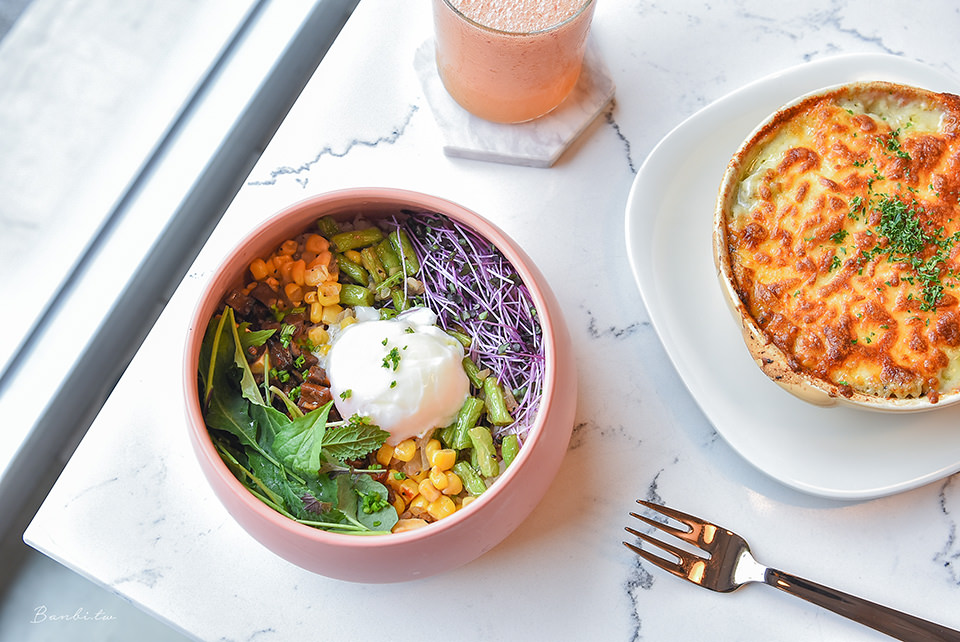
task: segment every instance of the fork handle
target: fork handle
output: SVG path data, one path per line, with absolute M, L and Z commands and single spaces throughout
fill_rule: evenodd
M 960 632 L 932 622 L 924 620 L 779 570 L 768 568 L 764 575 L 764 582 L 778 589 L 803 599 L 900 640 L 912 642 L 960 642 Z

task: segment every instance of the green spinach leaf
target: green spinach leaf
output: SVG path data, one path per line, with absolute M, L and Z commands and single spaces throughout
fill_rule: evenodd
M 215 386 L 212 390 L 205 415 L 206 424 L 211 429 L 227 432 L 236 436 L 243 445 L 262 451 L 257 439 L 257 426 L 249 412 L 250 403 L 231 387 Z
M 250 404 L 250 416 L 257 425 L 259 429 L 259 444 L 266 450 L 271 450 L 275 438 L 280 429 L 291 421 L 289 417 L 282 412 L 271 406 L 264 404 Z
M 289 501 L 291 494 L 288 481 L 281 468 L 259 453 L 251 452 L 248 457 L 251 481 L 273 502 L 285 508 L 290 514 L 297 515 L 297 506 Z
M 200 378 L 204 383 L 203 396 L 202 400 L 205 407 L 209 402 L 214 387 L 218 385 L 231 385 L 231 378 L 225 370 L 229 370 L 232 357 L 230 346 L 224 345 L 223 339 L 225 332 L 227 318 L 224 313 L 219 318 L 210 320 L 202 345 L 199 364 Z
M 306 512 L 302 520 L 321 520 L 328 523 L 346 524 L 348 521 L 341 510 L 337 506 L 338 494 L 337 482 L 328 475 L 321 475 L 316 479 L 308 480 L 300 491 L 300 498 Z
M 240 389 L 244 397 L 254 403 L 263 405 L 264 401 L 247 360 L 239 333 L 239 329 L 235 320 L 233 309 L 228 306 L 224 310 L 223 314 L 225 329 L 221 342 L 226 343 L 232 347 L 232 357 L 234 365 L 240 372 Z
M 258 387 L 245 355 L 249 347 L 262 345 L 275 331 L 250 332 L 245 324 L 238 326 L 231 308 L 225 307 L 223 313 L 208 324 L 201 347 L 198 368 L 205 419 L 221 457 L 237 478 L 259 499 L 285 516 L 305 524 L 329 530 L 360 533 L 389 532 L 397 520 L 396 512 L 388 502 L 388 490 L 366 474 L 328 474 L 319 472 L 326 467 L 337 467 L 327 461 L 344 462 L 362 457 L 382 446 L 389 434 L 362 418 L 352 417 L 346 424 L 327 428 L 327 422 L 332 403 L 305 414 L 281 391 L 264 380 L 264 392 Z M 287 410 L 286 414 L 270 405 L 270 393 L 280 398 Z
M 365 528 L 357 519 L 358 501 L 358 496 L 355 490 L 351 475 L 347 474 L 336 475 L 337 489 L 337 504 L 339 509 L 350 522 Z
M 198 358 L 199 389 L 201 396 L 201 401 L 205 404 L 209 394 L 212 384 L 211 377 L 211 369 L 214 364 L 213 355 L 218 334 L 219 324 L 219 317 L 214 317 L 209 320 L 202 342 Z
M 239 325 L 239 334 L 241 341 L 241 348 L 245 351 L 251 347 L 258 347 L 264 344 L 277 330 L 272 329 L 266 330 L 249 331 L 250 323 L 244 322 Z
M 278 429 L 272 445 L 273 451 L 284 465 L 294 471 L 316 478 L 321 465 L 321 452 L 323 445 L 327 419 L 332 401 L 323 406 L 291 421 Z
M 390 531 L 398 520 L 397 512 L 389 502 L 388 492 L 385 486 L 378 482 L 368 475 L 359 473 L 353 480 L 353 487 L 358 499 L 356 516 L 359 522 L 372 530 Z
M 204 417 L 209 428 L 226 432 L 236 436 L 242 445 L 247 446 L 276 463 L 276 459 L 259 443 L 257 418 L 251 415 L 251 399 L 258 406 L 262 406 L 263 402 L 246 361 L 241 351 L 232 309 L 227 307 L 217 323 L 214 332 L 205 338 L 208 348 L 202 351 L 210 361 L 205 368 L 201 365 L 201 371 L 206 370 L 205 412 Z
M 271 393 L 279 397 L 283 403 L 290 417 L 295 418 L 303 417 L 303 413 L 300 409 L 280 388 L 271 385 L 269 389 Z

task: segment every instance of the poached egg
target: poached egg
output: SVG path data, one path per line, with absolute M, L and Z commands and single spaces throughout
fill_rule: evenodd
M 469 381 L 462 367 L 464 352 L 462 345 L 436 325 L 437 315 L 427 308 L 415 308 L 388 320 L 373 320 L 354 323 L 341 332 L 333 343 L 327 356 L 326 367 L 334 402 L 341 416 L 346 418 L 358 413 L 391 434 L 386 443 L 395 445 L 408 438 L 421 437 L 432 429 L 446 426 L 453 422 L 469 393 Z

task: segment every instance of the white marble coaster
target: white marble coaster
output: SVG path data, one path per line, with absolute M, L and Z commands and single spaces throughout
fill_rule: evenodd
M 518 124 L 500 124 L 484 120 L 470 114 L 452 99 L 446 91 L 436 69 L 434 42 L 431 38 L 421 45 L 416 52 L 414 64 L 433 114 L 445 137 L 444 151 L 448 156 L 536 167 L 550 167 L 606 106 L 614 96 L 614 83 L 606 65 L 596 48 L 589 41 L 578 84 L 564 102 L 552 112 L 536 120 Z

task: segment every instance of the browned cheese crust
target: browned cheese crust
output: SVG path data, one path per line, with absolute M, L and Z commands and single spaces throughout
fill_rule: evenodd
M 731 164 L 737 176 L 725 186 L 717 221 L 717 260 L 761 344 L 750 349 L 769 362 L 771 351 L 783 360 L 783 369 L 823 382 L 832 395 L 906 399 L 924 397 L 931 403 L 960 386 L 960 201 L 960 98 L 882 82 L 848 86 L 804 100 L 780 113 L 753 137 Z

